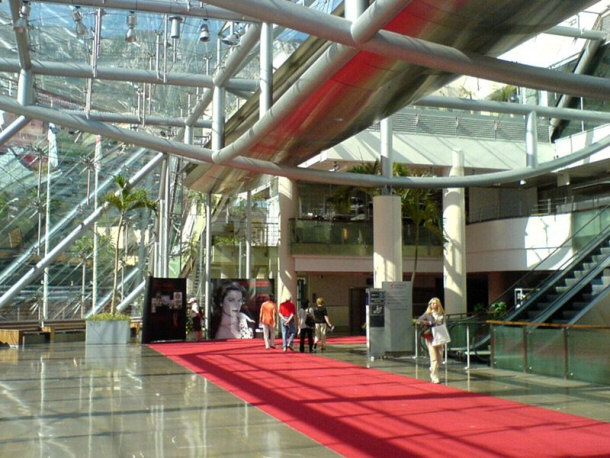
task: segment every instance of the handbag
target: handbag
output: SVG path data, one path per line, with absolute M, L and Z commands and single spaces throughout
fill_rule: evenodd
M 438 346 L 447 344 L 451 342 L 451 339 L 449 333 L 445 324 L 440 324 L 432 327 L 432 336 L 433 334 L 432 345 L 434 346 Z

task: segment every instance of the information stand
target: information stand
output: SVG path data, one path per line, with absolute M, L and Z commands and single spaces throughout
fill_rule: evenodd
M 374 288 L 369 288 L 367 291 L 367 345 L 370 358 L 379 358 L 384 356 L 385 352 L 385 293 L 382 289 Z
M 382 282 L 382 288 L 385 293 L 385 352 L 400 353 L 414 351 L 413 335 L 412 310 L 412 282 Z

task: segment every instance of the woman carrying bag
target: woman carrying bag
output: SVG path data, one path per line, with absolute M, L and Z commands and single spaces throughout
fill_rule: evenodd
M 426 312 L 417 319 L 417 324 L 425 326 L 423 334 L 428 349 L 430 360 L 430 375 L 432 383 L 440 383 L 438 374 L 440 363 L 442 359 L 442 350 L 444 345 L 451 342 L 445 324 L 445 313 L 443 307 L 439 298 L 434 297 L 430 299 Z

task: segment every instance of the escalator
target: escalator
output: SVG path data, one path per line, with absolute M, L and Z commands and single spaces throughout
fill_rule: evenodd
M 610 284 L 610 227 L 588 243 L 568 265 L 554 274 L 545 282 L 519 307 L 513 310 L 504 320 L 508 321 L 529 321 L 539 323 L 572 324 L 577 322 L 608 293 L 608 288 Z
M 569 239 L 529 271 L 492 303 L 503 302 L 508 304 L 508 312 L 501 318 L 488 315 L 463 318 L 449 323 L 449 327 L 459 328 L 470 327 L 470 345 L 466 348 L 458 348 L 455 355 L 460 359 L 466 352 L 484 362 L 488 362 L 490 339 L 488 320 L 501 320 L 507 322 L 531 322 L 533 327 L 538 323 L 562 325 L 567 324 L 600 324 L 600 318 L 610 305 L 610 225 L 597 232 L 593 227 L 599 227 L 600 221 L 607 221 L 608 206 L 598 212 Z M 561 267 L 550 273 L 543 271 L 548 259 L 571 253 Z M 529 292 L 519 302 L 516 298 L 515 290 L 525 290 Z

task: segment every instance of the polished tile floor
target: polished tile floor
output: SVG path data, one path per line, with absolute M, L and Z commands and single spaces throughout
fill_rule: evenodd
M 145 346 L 137 345 L 111 347 L 89 346 L 78 342 L 47 345 L 35 345 L 19 349 L 0 349 L 0 457 L 105 457 L 314 457 L 338 456 L 333 452 Z M 449 362 L 443 369 L 443 382 L 451 386 L 610 422 L 610 387 L 491 369 L 483 365 L 465 371 L 463 363 Z M 363 345 L 333 345 L 322 356 L 423 379 L 427 378 L 426 360 L 409 357 L 369 360 Z

